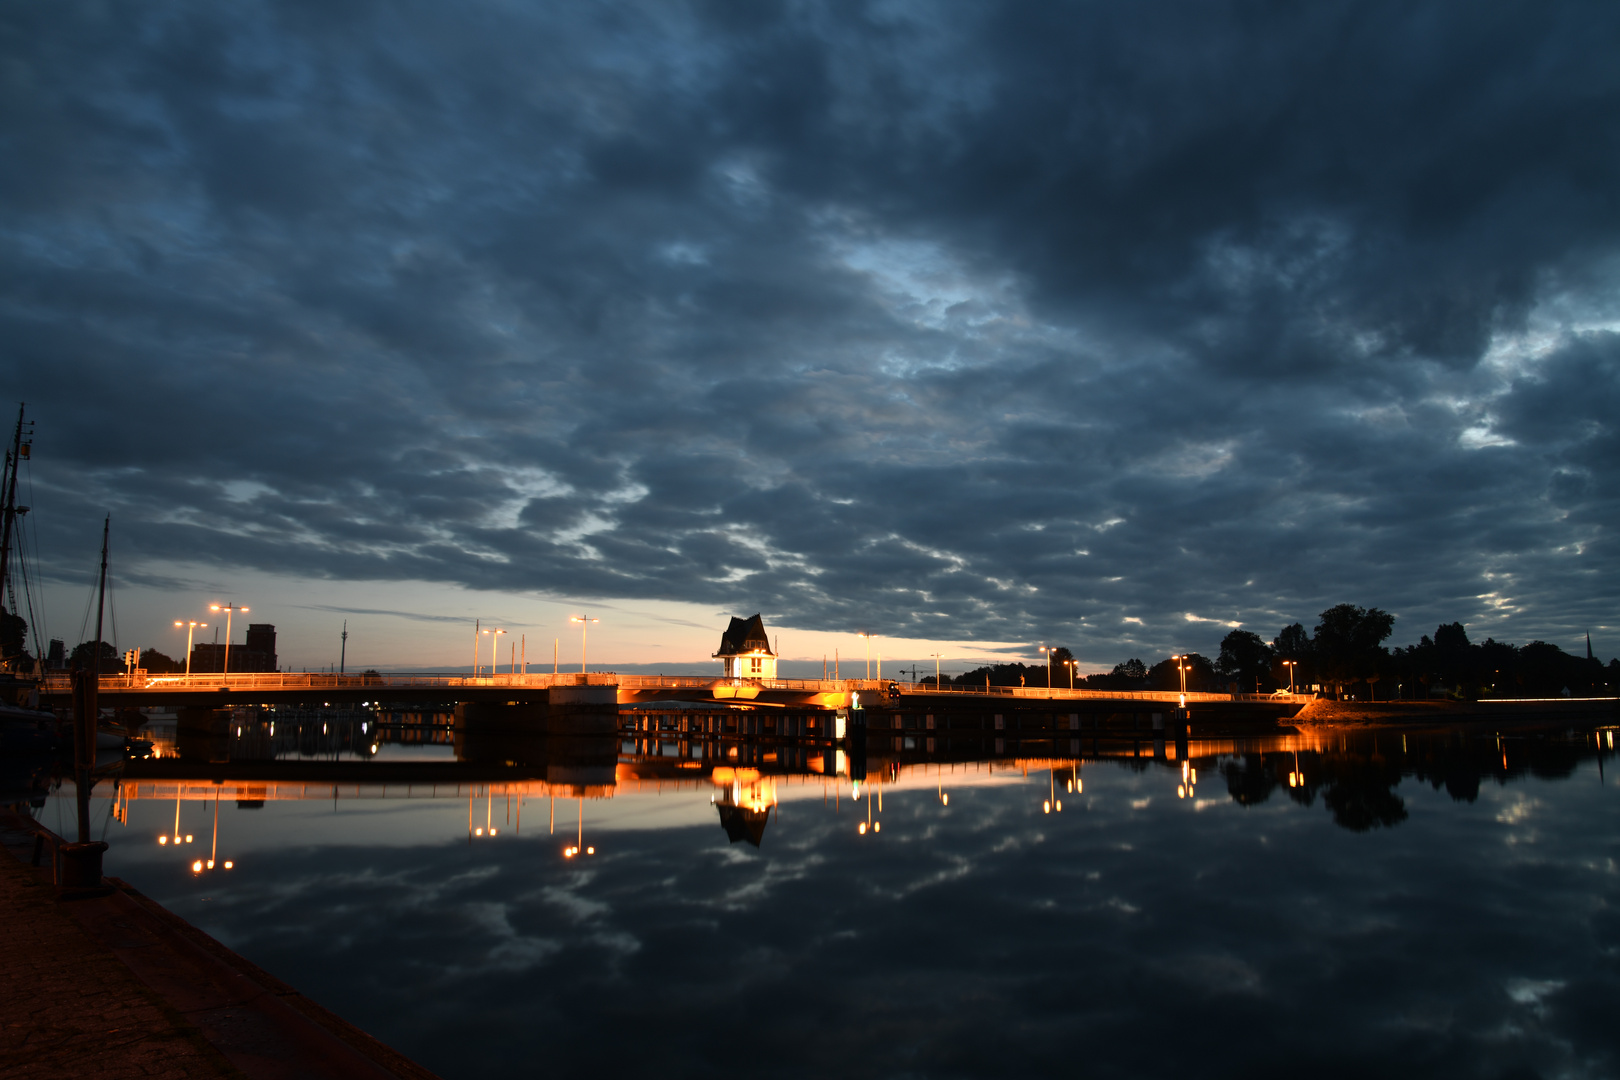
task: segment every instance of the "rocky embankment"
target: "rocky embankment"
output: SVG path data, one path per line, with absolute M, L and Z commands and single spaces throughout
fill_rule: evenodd
M 1615 698 L 1591 699 L 1570 698 L 1551 700 L 1506 700 L 1471 702 L 1444 700 L 1372 702 L 1314 699 L 1292 717 L 1281 721 L 1292 726 L 1354 725 L 1358 726 L 1439 724 L 1493 719 L 1570 718 L 1597 718 L 1620 715 Z

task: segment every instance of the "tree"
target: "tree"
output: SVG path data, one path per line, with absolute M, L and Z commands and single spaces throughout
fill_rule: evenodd
M 1181 659 L 1188 669 L 1186 673 L 1186 689 L 1190 692 L 1208 692 L 1214 690 L 1217 681 L 1214 667 L 1208 659 L 1196 653 L 1188 653 Z M 1155 665 L 1148 673 L 1152 689 L 1166 691 L 1180 691 L 1182 683 L 1175 658 L 1168 658 Z
M 1316 678 L 1311 659 L 1311 640 L 1302 624 L 1297 622 L 1282 629 L 1272 643 L 1274 662 L 1273 676 L 1279 685 L 1292 684 L 1297 685 L 1314 683 Z
M 1272 647 L 1278 658 L 1302 661 L 1309 657 L 1312 643 L 1302 624 L 1297 622 L 1282 629 L 1272 643 Z
M 155 649 L 146 649 L 141 652 L 139 662 L 141 667 L 153 674 L 169 674 L 180 673 L 184 671 L 184 662 L 174 659 Z
M 1123 691 L 1133 691 L 1145 689 L 1148 672 L 1146 665 L 1139 659 L 1133 658 L 1114 666 L 1111 672 L 1104 674 L 1093 674 L 1086 677 L 1085 684 L 1089 689 Z
M 1349 604 L 1340 604 L 1322 612 L 1312 638 L 1312 650 L 1322 678 L 1335 684 L 1337 693 L 1342 695 L 1344 685 L 1363 680 L 1377 681 L 1381 661 L 1388 655 L 1380 645 L 1392 633 L 1394 617 L 1377 608 L 1362 608 Z
M 112 645 L 104 641 L 100 643 L 101 662 L 99 668 L 100 674 L 117 674 L 126 672 L 120 655 Z M 88 670 L 93 666 L 95 655 L 94 647 L 96 643 L 87 640 L 74 648 L 69 659 L 69 667 L 75 670 Z
M 1242 693 L 1255 689 L 1258 680 L 1271 681 L 1273 651 L 1258 634 L 1243 630 L 1233 630 L 1222 640 L 1220 654 L 1215 667 L 1222 678 L 1238 681 Z

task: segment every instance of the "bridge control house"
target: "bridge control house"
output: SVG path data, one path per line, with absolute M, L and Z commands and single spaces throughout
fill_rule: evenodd
M 771 648 L 760 613 L 746 620 L 734 616 L 722 638 L 720 649 L 713 656 L 723 661 L 724 677 L 730 679 L 775 679 L 777 675 L 777 656 Z

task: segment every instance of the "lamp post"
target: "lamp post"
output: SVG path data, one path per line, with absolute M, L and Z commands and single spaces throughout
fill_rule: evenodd
M 229 676 L 228 660 L 231 642 L 231 621 L 235 611 L 239 610 L 245 613 L 249 611 L 248 607 L 231 604 L 223 605 L 215 604 L 210 606 L 210 610 L 217 612 L 223 610 L 227 615 L 227 634 L 222 674 Z
M 582 616 L 571 616 L 569 621 L 580 623 L 582 628 L 582 661 L 581 674 L 585 674 L 587 670 L 587 637 L 589 624 L 600 622 L 600 618 L 593 618 Z
M 210 871 L 215 870 L 217 857 L 219 822 L 219 790 L 216 786 L 216 795 L 214 808 L 213 835 L 210 855 L 205 864 L 203 860 L 194 860 L 190 867 L 194 874 L 201 874 L 205 868 Z M 222 865 L 225 870 L 230 870 L 234 868 L 234 862 L 230 860 L 225 860 Z M 191 839 L 188 835 L 187 840 Z
M 186 669 L 185 674 L 189 677 L 191 673 L 191 659 L 194 630 L 200 626 L 206 628 L 207 624 L 193 620 L 188 622 L 180 621 L 175 621 L 174 626 L 178 628 L 184 625 L 188 631 L 188 636 L 186 654 Z
M 1186 676 L 1187 666 L 1185 663 L 1186 655 L 1175 655 L 1170 658 L 1176 661 L 1177 668 L 1180 674 L 1180 700 L 1179 704 L 1181 708 L 1185 709 L 1186 683 Z
M 1076 671 L 1078 660 L 1068 660 L 1064 662 L 1069 671 L 1069 689 L 1073 691 Z
M 871 680 L 871 654 L 870 645 L 871 635 L 865 632 L 862 632 L 857 635 L 864 640 L 865 644 L 866 679 Z
M 1051 690 L 1051 661 L 1056 649 L 1050 649 L 1043 645 L 1037 647 L 1045 656 L 1047 671 L 1047 675 L 1048 689 Z
M 936 676 L 935 689 L 937 693 L 940 690 L 941 684 L 941 671 L 940 669 L 942 654 L 936 653 L 931 655 L 936 661 Z
M 1294 678 L 1297 661 L 1291 660 L 1285 660 L 1281 662 L 1289 668 L 1290 679 L 1289 684 L 1289 688 L 1290 696 L 1294 694 L 1295 681 Z
M 497 654 L 498 636 L 506 633 L 505 629 L 494 628 L 492 629 L 483 629 L 482 633 L 491 637 L 491 674 L 492 680 L 496 673 L 496 660 Z

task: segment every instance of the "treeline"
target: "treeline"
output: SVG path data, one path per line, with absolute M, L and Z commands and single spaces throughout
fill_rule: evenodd
M 1412 646 L 1389 648 L 1383 644 L 1393 633 L 1394 617 L 1380 609 L 1341 604 L 1322 612 L 1312 632 L 1297 622 L 1282 628 L 1270 642 L 1250 630 L 1228 632 L 1214 661 L 1194 652 L 1182 657 L 1188 691 L 1266 693 L 1292 685 L 1302 692 L 1319 691 L 1357 700 L 1418 699 L 1443 696 L 1469 700 L 1486 697 L 1608 696 L 1620 689 L 1620 658 L 1605 664 L 1540 640 L 1517 646 L 1490 639 L 1474 644 L 1461 623 L 1444 624 Z M 1179 659 L 1170 656 L 1150 666 L 1138 658 L 1127 659 L 1108 672 L 1072 678 L 1075 688 L 1121 691 L 1146 690 L 1176 691 L 1182 687 Z M 1009 663 L 978 668 L 942 682 L 949 685 L 1047 686 L 1048 667 L 1036 664 Z M 1051 686 L 1071 686 L 1070 650 L 1060 647 L 1052 652 Z
M 166 674 L 183 673 L 186 667 L 184 659 L 174 659 L 156 649 L 141 650 L 138 667 L 152 674 Z M 95 641 L 85 641 L 74 648 L 65 659 L 67 670 L 87 670 L 95 661 Z M 127 674 L 123 655 L 110 643 L 102 642 L 99 670 L 102 674 Z

